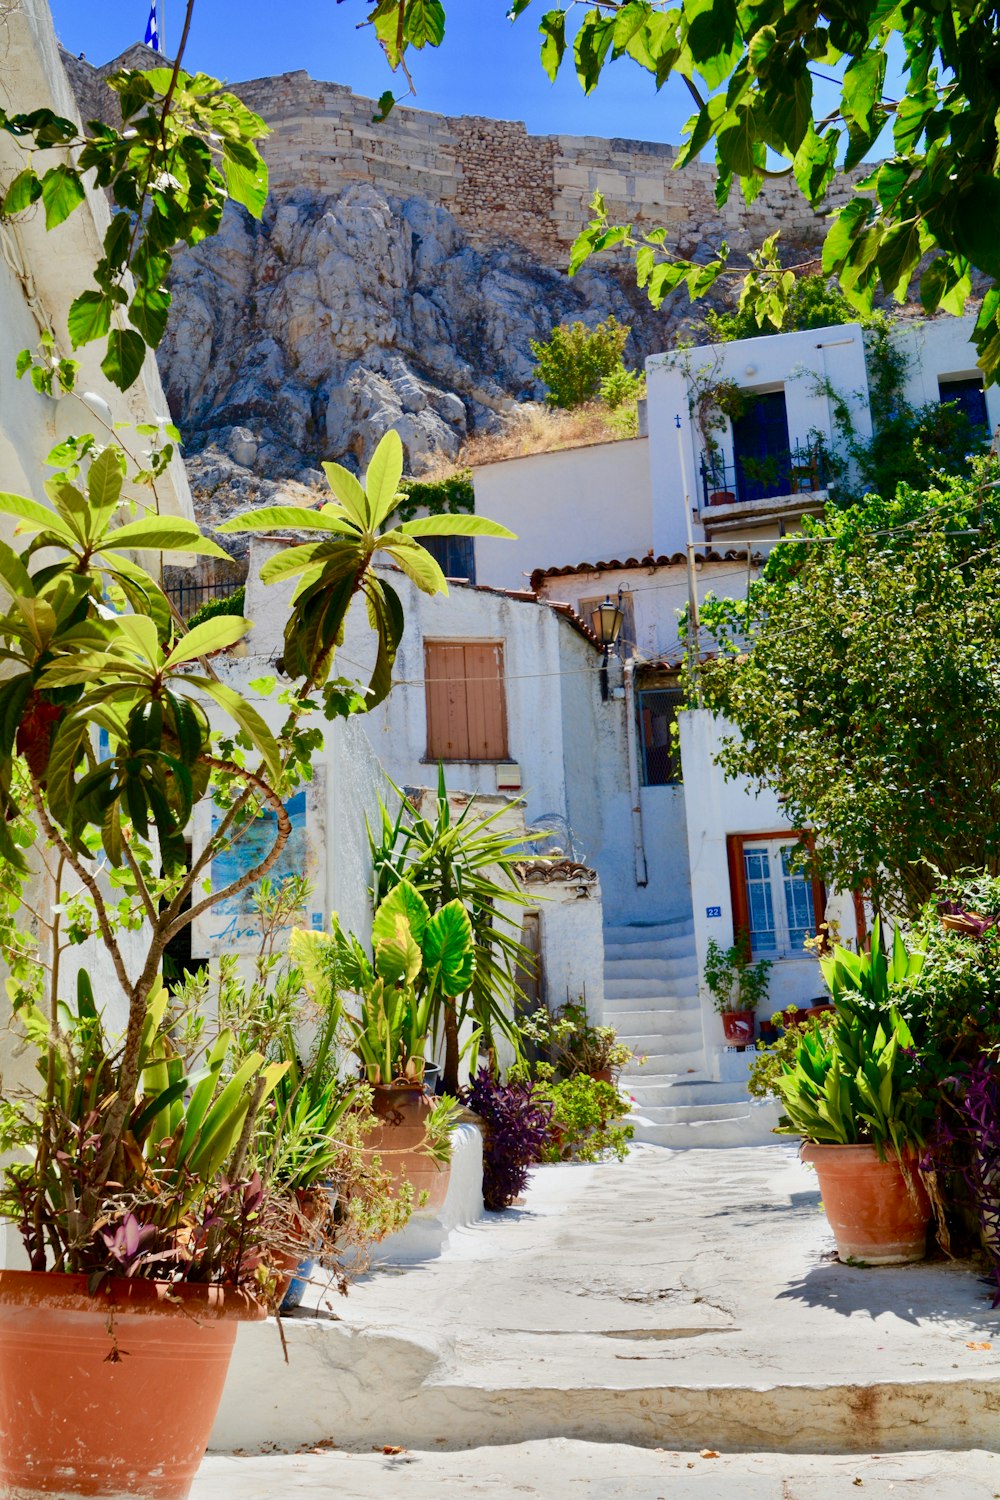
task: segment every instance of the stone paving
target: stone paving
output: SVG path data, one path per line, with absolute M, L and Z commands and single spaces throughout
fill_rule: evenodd
M 562 1439 L 619 1443 L 649 1450 L 858 1454 L 991 1448 L 1000 1429 L 1000 1317 L 970 1266 L 938 1262 L 869 1271 L 837 1263 L 814 1179 L 789 1144 L 729 1150 L 675 1152 L 645 1145 L 622 1163 L 540 1169 L 522 1206 L 455 1232 L 441 1257 L 362 1278 L 346 1299 L 331 1297 L 285 1323 L 290 1362 L 284 1365 L 274 1326 L 245 1325 L 211 1447 L 222 1452 L 312 1446 L 323 1439 L 363 1455 L 382 1445 L 454 1450 Z
M 219 1456 L 207 1458 L 194 1487 L 191 1500 L 277 1500 L 300 1495 L 336 1500 L 576 1500 L 844 1500 L 857 1496 L 871 1500 L 995 1500 L 1000 1491 L 1000 1456 L 985 1452 L 950 1453 L 922 1452 L 881 1456 L 836 1456 L 718 1455 L 714 1457 L 553 1439 L 508 1447 L 475 1449 L 460 1453 L 403 1452 L 397 1455 L 328 1453 L 236 1458 Z

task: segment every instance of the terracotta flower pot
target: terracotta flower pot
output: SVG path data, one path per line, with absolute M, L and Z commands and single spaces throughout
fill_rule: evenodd
M 727 1042 L 740 1046 L 746 1046 L 754 1039 L 755 1019 L 753 1012 L 723 1011 L 721 1015 L 724 1035 Z
M 246 1292 L 218 1286 L 177 1285 L 117 1277 L 103 1283 L 96 1296 L 89 1294 L 85 1275 L 0 1270 L 0 1493 L 26 1500 L 43 1496 L 114 1496 L 116 1500 L 184 1500 L 201 1462 L 223 1390 L 239 1320 L 264 1318 L 266 1310 Z
M 917 1168 L 915 1155 L 908 1157 L 905 1172 L 891 1151 L 881 1162 L 873 1145 L 819 1145 L 803 1141 L 801 1157 L 816 1167 L 824 1209 L 833 1232 L 841 1260 L 855 1259 L 873 1265 L 900 1264 L 923 1259 L 926 1253 L 926 1234 L 931 1215 L 931 1206 Z
M 606 1067 L 590 1071 L 589 1076 L 596 1081 L 614 1085 L 614 1070 L 610 1067 Z
M 409 1181 L 414 1191 L 414 1212 L 429 1215 L 437 1214 L 445 1202 L 450 1176 L 450 1164 L 440 1165 L 425 1151 L 426 1121 L 434 1106 L 434 1100 L 418 1085 L 376 1085 L 373 1090 L 373 1110 L 380 1124 L 366 1137 L 366 1152 L 380 1155 L 383 1168 L 398 1187 Z
M 735 503 L 736 497 L 734 492 L 726 491 L 721 491 L 711 492 L 709 504 L 715 506 L 730 505 Z

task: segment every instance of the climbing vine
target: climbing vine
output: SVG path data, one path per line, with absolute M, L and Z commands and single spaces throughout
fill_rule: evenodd
M 423 480 L 405 478 L 401 481 L 400 489 L 405 498 L 397 507 L 396 514 L 402 521 L 412 520 L 420 511 L 433 516 L 451 513 L 473 513 L 475 508 L 475 496 L 471 469 L 463 468 L 443 478 L 434 480 Z

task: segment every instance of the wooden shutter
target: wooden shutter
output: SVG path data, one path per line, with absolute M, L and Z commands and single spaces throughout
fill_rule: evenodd
M 502 760 L 507 758 L 507 733 L 502 644 L 494 642 L 426 642 L 425 647 L 425 672 L 427 719 L 427 756 L 433 760 Z

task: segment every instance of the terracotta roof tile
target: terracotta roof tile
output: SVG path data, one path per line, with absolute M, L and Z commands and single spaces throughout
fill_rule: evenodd
M 537 592 L 545 579 L 577 574 L 684 565 L 687 560 L 685 552 L 655 556 L 650 552 L 640 559 L 632 556 L 623 559 L 613 558 L 606 561 L 586 562 L 535 569 L 530 576 L 531 588 Z M 727 550 L 724 554 L 711 549 L 699 553 L 698 561 L 711 563 L 746 562 L 746 548 Z M 765 560 L 756 552 L 751 560 L 757 565 Z

